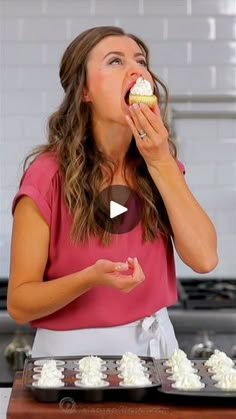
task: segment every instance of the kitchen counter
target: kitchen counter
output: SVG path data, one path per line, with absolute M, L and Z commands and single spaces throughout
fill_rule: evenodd
M 220 405 L 215 405 L 214 400 L 211 400 L 211 405 L 207 404 L 201 404 L 198 399 L 192 404 L 181 403 L 170 399 L 161 400 L 161 395 L 157 393 L 157 400 L 143 403 L 127 402 L 118 401 L 114 402 L 109 401 L 96 403 L 80 402 L 72 403 L 64 398 L 60 403 L 40 403 L 34 400 L 30 392 L 24 389 L 22 385 L 22 372 L 17 372 L 15 378 L 7 413 L 7 419 L 13 419 L 29 417 L 32 419 L 49 419 L 65 417 L 85 419 L 108 418 L 125 419 L 130 418 L 151 419 L 155 418 L 176 419 L 205 419 L 235 419 L 236 415 L 236 401 L 234 406 L 230 406 L 227 400 L 224 406 Z

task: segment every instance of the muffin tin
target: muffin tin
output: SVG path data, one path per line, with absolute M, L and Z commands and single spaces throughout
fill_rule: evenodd
M 236 398 L 236 390 L 227 390 L 216 387 L 217 382 L 211 378 L 214 374 L 213 372 L 209 372 L 207 367 L 203 364 L 207 361 L 205 360 L 194 360 L 192 361 L 194 369 L 197 369 L 196 373 L 201 377 L 201 382 L 205 384 L 205 386 L 198 390 L 182 389 L 178 389 L 171 386 L 175 381 L 170 380 L 172 373 L 168 372 L 170 367 L 164 365 L 166 360 L 154 360 L 154 364 L 158 372 L 159 377 L 161 382 L 161 386 L 157 388 L 159 392 L 170 395 L 187 396 L 209 397 L 224 398 Z
M 61 400 L 62 397 L 69 396 L 76 400 L 80 399 L 88 401 L 100 401 L 105 400 L 106 394 L 109 394 L 109 399 L 115 399 L 118 395 L 127 400 L 132 401 L 142 401 L 154 389 L 160 385 L 160 380 L 152 357 L 140 357 L 147 370 L 146 372 L 152 384 L 139 386 L 135 385 L 122 385 L 122 378 L 119 377 L 120 372 L 118 369 L 121 357 L 117 356 L 103 356 L 97 355 L 105 361 L 103 366 L 104 380 L 104 386 L 89 387 L 81 385 L 79 378 L 78 363 L 84 356 L 71 357 L 60 357 L 30 358 L 26 359 L 23 374 L 23 381 L 24 387 L 29 389 L 36 400 L 43 402 L 53 402 Z M 39 377 L 41 366 L 45 359 L 52 359 L 56 360 L 57 368 L 61 370 L 64 376 L 62 379 L 63 383 L 61 387 L 40 387 L 36 384 Z

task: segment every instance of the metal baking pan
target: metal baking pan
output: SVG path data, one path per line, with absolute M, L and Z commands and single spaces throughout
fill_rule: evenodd
M 64 397 L 68 396 L 75 400 L 85 400 L 91 402 L 104 401 L 109 393 L 109 400 L 117 399 L 117 395 L 122 399 L 130 401 L 142 401 L 160 385 L 160 381 L 155 367 L 153 358 L 149 357 L 140 357 L 141 360 L 145 361 L 146 372 L 149 376 L 151 384 L 140 386 L 121 386 L 122 379 L 118 377 L 119 372 L 117 368 L 119 366 L 117 362 L 121 359 L 121 356 L 104 356 L 96 355 L 104 360 L 106 369 L 104 372 L 107 377 L 105 378 L 106 384 L 104 387 L 92 387 L 76 386 L 78 370 L 75 370 L 78 366 L 77 362 L 85 356 L 61 357 L 53 357 L 31 358 L 26 359 L 23 372 L 23 383 L 24 387 L 31 391 L 34 398 L 41 402 L 54 402 L 59 401 Z M 63 370 L 64 378 L 62 379 L 63 383 L 63 387 L 37 387 L 34 383 L 38 381 L 33 377 L 38 372 L 34 370 L 38 361 L 45 359 L 53 359 L 57 361 L 62 361 L 63 365 L 59 365 Z
M 216 387 L 217 382 L 211 378 L 214 374 L 209 372 L 207 367 L 203 364 L 207 361 L 205 360 L 190 360 L 194 363 L 193 367 L 198 371 L 196 372 L 201 378 L 201 382 L 205 384 L 205 386 L 198 390 L 183 390 L 172 387 L 173 381 L 168 378 L 173 374 L 166 372 L 170 368 L 164 365 L 166 359 L 158 360 L 154 359 L 153 361 L 158 373 L 161 384 L 157 389 L 158 391 L 167 395 L 171 395 L 188 397 L 192 396 L 196 397 L 229 398 L 236 398 L 236 390 L 224 390 Z

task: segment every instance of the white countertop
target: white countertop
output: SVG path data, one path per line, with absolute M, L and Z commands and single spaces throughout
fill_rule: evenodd
M 12 389 L 10 387 L 8 388 L 0 388 L 0 419 L 6 419 L 6 414 L 8 405 L 11 392 Z

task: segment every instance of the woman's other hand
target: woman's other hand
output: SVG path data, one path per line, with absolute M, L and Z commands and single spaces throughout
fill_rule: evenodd
M 103 285 L 112 287 L 127 293 L 131 291 L 138 285 L 144 281 L 145 277 L 142 269 L 137 259 L 138 258 L 128 258 L 126 262 L 112 262 L 108 260 L 100 259 L 95 263 L 93 267 L 95 275 L 98 281 L 98 285 Z

